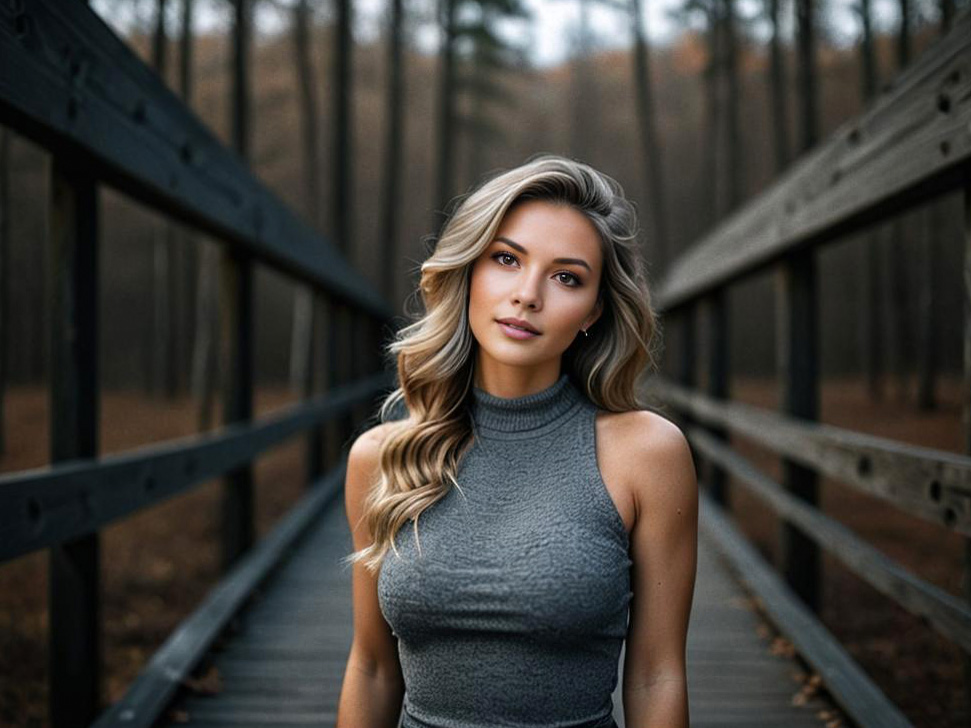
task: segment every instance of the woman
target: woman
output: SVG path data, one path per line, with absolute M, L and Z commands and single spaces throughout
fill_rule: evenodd
M 352 532 L 354 635 L 339 702 L 337 728 L 393 728 L 401 715 L 402 728 L 516 726 L 611 727 L 619 653 L 626 638 L 622 701 L 627 728 L 688 726 L 685 644 L 695 576 L 697 544 L 697 483 L 689 447 L 679 428 L 638 401 L 639 377 L 653 368 L 656 325 L 637 242 L 635 210 L 616 181 L 581 163 L 553 155 L 541 155 L 484 183 L 461 202 L 420 271 L 424 314 L 400 332 L 388 350 L 396 358 L 400 386 L 382 403 L 381 423 L 356 438 L 349 453 L 345 486 L 346 513 Z M 396 406 L 403 419 L 390 419 Z

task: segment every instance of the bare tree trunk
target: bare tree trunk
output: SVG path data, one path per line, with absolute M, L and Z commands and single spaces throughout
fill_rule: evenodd
M 337 32 L 333 72 L 333 111 L 335 115 L 334 132 L 332 145 L 333 173 L 332 197 L 333 233 L 340 250 L 350 259 L 353 248 L 351 223 L 352 187 L 351 168 L 352 125 L 351 120 L 352 104 L 351 99 L 352 19 L 351 0 L 336 0 L 336 28 Z
M 735 12 L 735 0 L 724 0 L 725 79 L 727 139 L 726 143 L 727 173 L 727 211 L 730 212 L 737 208 L 742 198 L 742 146 L 739 128 L 740 95 L 738 74 L 736 21 Z
M 212 415 L 216 397 L 218 370 L 217 349 L 218 313 L 216 304 L 217 254 L 213 243 L 201 240 L 187 231 L 185 239 L 186 251 L 186 266 L 185 271 L 187 286 L 194 271 L 195 283 L 192 303 L 186 310 L 195 312 L 195 321 L 191 327 L 193 345 L 191 359 L 190 384 L 191 394 L 197 405 L 197 429 L 202 433 L 212 428 Z M 183 0 L 180 70 L 180 89 L 184 102 L 191 107 L 193 95 L 193 42 L 194 0 Z
M 385 249 L 383 275 L 384 294 L 389 301 L 395 301 L 395 281 L 397 269 L 397 250 L 396 246 L 398 221 L 397 217 L 400 175 L 403 147 L 403 124 L 404 86 L 402 44 L 404 17 L 402 0 L 392 0 L 388 63 L 389 81 L 387 101 L 387 114 L 388 122 L 385 148 L 382 241 Z
M 890 256 L 889 260 L 891 273 L 889 284 L 892 290 L 889 314 L 892 322 L 887 331 L 891 366 L 891 371 L 895 374 L 897 399 L 902 403 L 907 399 L 907 379 L 909 367 L 909 354 L 912 348 L 913 340 L 906 304 L 907 289 L 906 276 L 907 265 L 906 256 L 906 238 L 911 231 L 910 221 L 911 215 L 906 213 L 894 221 L 890 244 Z M 903 72 L 909 63 L 911 53 L 910 28 L 910 0 L 899 0 L 900 14 L 901 15 L 897 41 L 898 73 Z
M 438 136 L 437 193 L 436 197 L 438 208 L 435 212 L 434 229 L 441 230 L 447 218 L 439 218 L 439 211 L 447 214 L 449 201 L 453 194 L 454 104 L 455 86 L 455 13 L 457 0 L 440 0 L 440 17 L 443 24 L 444 38 L 440 53 L 441 60 L 440 75 Z
M 920 314 L 919 318 L 918 373 L 918 384 L 917 401 L 919 409 L 926 411 L 936 409 L 935 383 L 937 364 L 937 348 L 940 335 L 940 317 L 938 313 L 938 294 L 936 282 L 940 280 L 940 273 L 938 264 L 947 211 L 946 206 L 941 200 L 933 200 L 924 210 L 923 219 L 925 234 L 921 247 L 921 273 L 919 299 Z M 953 0 L 941 0 L 941 36 L 948 34 L 953 14 Z
M 218 371 L 216 351 L 216 342 L 218 319 L 216 304 L 217 251 L 213 243 L 204 242 L 200 251 L 198 271 L 196 317 L 192 379 L 193 385 L 193 396 L 198 404 L 198 431 L 204 432 L 212 428 L 212 411 L 215 400 Z
M 661 149 L 658 139 L 650 66 L 649 50 L 647 44 L 647 31 L 641 26 L 642 14 L 640 0 L 631 0 L 631 20 L 634 33 L 634 48 L 636 96 L 643 155 L 642 167 L 647 179 L 648 198 L 650 203 L 653 238 L 650 250 L 654 269 L 659 278 L 666 271 L 669 257 L 666 212 L 666 196 L 664 188 Z
M 153 337 L 151 365 L 152 369 L 151 384 L 153 394 L 172 397 L 171 387 L 172 379 L 171 362 L 173 334 L 172 307 L 170 284 L 172 264 L 171 256 L 172 248 L 171 224 L 166 220 L 152 227 L 153 247 Z M 167 68 L 166 0 L 156 0 L 156 12 L 152 59 L 154 70 L 164 84 Z
M 9 266 L 11 242 L 10 201 L 10 133 L 6 127 L 0 126 L 0 456 L 6 454 L 5 404 L 5 394 L 8 382 L 8 360 L 12 338 L 9 329 L 10 275 Z
M 195 337 L 193 315 L 194 317 L 196 296 L 195 286 L 198 264 L 198 244 L 190 229 L 181 226 L 177 245 L 181 262 L 179 269 L 179 290 L 178 301 L 180 341 L 179 362 L 179 391 L 184 392 L 190 389 L 193 353 L 192 347 Z M 183 101 L 188 107 L 192 108 L 194 0 L 182 0 L 182 8 L 180 38 L 179 90 Z
M 772 34 L 770 42 L 770 94 L 772 110 L 772 121 L 776 171 L 780 175 L 789 164 L 790 154 L 789 125 L 785 91 L 786 87 L 786 71 L 780 31 L 779 6 L 781 0 L 769 0 L 769 18 L 772 28 Z
M 862 313 L 860 320 L 860 346 L 867 389 L 871 402 L 882 399 L 881 372 L 883 356 L 883 341 L 880 317 L 880 287 L 881 283 L 879 259 L 881 240 L 879 230 L 869 230 L 862 248 L 861 281 Z M 861 87 L 864 104 L 868 105 L 876 95 L 878 81 L 873 42 L 871 0 L 861 0 L 858 9 L 862 30 L 860 47 L 862 72 Z
M 304 153 L 304 174 L 305 186 L 304 213 L 316 229 L 321 230 L 323 225 L 319 212 L 322 208 L 319 198 L 318 157 L 318 124 L 310 44 L 311 11 L 308 0 L 299 0 L 294 9 L 293 36 L 294 58 L 300 95 L 301 125 Z M 303 391 L 310 367 L 311 343 L 313 332 L 313 291 L 309 286 L 299 285 L 295 293 L 290 356 L 290 386 L 293 391 Z
M 816 65 L 815 56 L 815 18 L 813 0 L 795 0 L 797 19 L 798 65 L 801 109 L 800 117 L 802 126 L 801 141 L 801 151 L 806 152 L 814 146 L 818 139 L 818 117 Z
M 704 207 L 708 212 L 706 227 L 713 227 L 721 217 L 718 209 L 719 193 L 719 175 L 720 135 L 722 111 L 719 83 L 721 56 L 721 34 L 717 11 L 713 6 L 707 11 L 708 33 L 708 61 L 704 72 L 707 122 L 702 141 L 703 148 L 707 149 L 703 186 L 705 193 Z

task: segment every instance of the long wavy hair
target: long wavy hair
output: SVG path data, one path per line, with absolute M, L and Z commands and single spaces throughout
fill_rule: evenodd
M 399 330 L 385 352 L 386 359 L 397 364 L 398 387 L 386 397 L 377 413 L 382 423 L 389 423 L 379 451 L 379 467 L 362 510 L 373 542 L 344 558 L 347 563 L 362 561 L 371 572 L 376 571 L 390 548 L 399 554 L 393 539 L 399 528 L 412 518 L 418 541 L 418 516 L 455 486 L 459 463 L 473 440 L 470 404 L 477 343 L 470 328 L 468 312 L 471 266 L 492 241 L 507 211 L 519 200 L 537 199 L 570 206 L 585 215 L 599 232 L 603 261 L 598 295 L 604 309 L 586 337 L 577 337 L 563 354 L 561 368 L 591 401 L 604 410 L 617 412 L 648 408 L 640 379 L 657 368 L 658 319 L 651 305 L 646 266 L 639 248 L 636 210 L 617 181 L 581 162 L 550 154 L 539 154 L 517 167 L 490 177 L 466 195 L 449 218 L 430 256 L 422 263 L 419 289 L 424 310 L 411 314 L 413 322 Z M 404 405 L 406 416 L 401 420 L 391 416 Z

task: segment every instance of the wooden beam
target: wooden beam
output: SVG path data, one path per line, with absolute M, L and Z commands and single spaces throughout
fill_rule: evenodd
M 228 471 L 298 434 L 323 423 L 334 421 L 359 402 L 372 402 L 394 382 L 390 373 L 383 372 L 256 421 L 249 426 L 233 425 L 211 433 L 191 436 L 98 459 L 75 459 L 43 468 L 0 477 L 0 562 L 46 547 L 93 533 L 106 525 L 175 496 Z
M 799 160 L 771 187 L 733 215 L 676 260 L 654 296 L 658 309 L 671 309 L 710 290 L 762 270 L 796 249 L 832 241 L 895 215 L 908 208 L 962 186 L 971 160 L 971 137 L 966 133 L 971 120 L 971 75 L 966 71 L 971 58 L 971 7 L 956 17 L 952 30 L 893 82 L 862 116 L 845 123 L 829 139 Z
M 225 148 L 212 132 L 85 3 L 33 0 L 0 15 L 0 121 L 53 152 L 83 159 L 90 174 L 150 207 L 241 248 L 256 259 L 345 300 L 385 321 L 394 315 L 382 296 L 343 258 L 333 244 L 320 236 L 262 184 L 239 156 Z
M 769 618 L 793 644 L 799 653 L 820 675 L 827 690 L 860 728 L 914 728 L 906 718 L 872 681 L 825 627 L 777 575 L 713 501 L 702 491 L 699 506 L 700 526 L 703 534 L 714 542 L 740 580 L 758 597 Z
M 272 572 L 314 520 L 341 493 L 346 469 L 346 461 L 316 484 L 264 539 L 237 562 L 231 571 L 209 594 L 201 606 L 172 633 L 120 699 L 93 724 L 90 728 L 151 728 L 167 707 L 185 678 L 189 675 L 233 617 L 245 604 L 249 596 Z
M 800 530 L 806 537 L 841 561 L 854 573 L 900 606 L 926 621 L 937 631 L 960 646 L 965 651 L 971 653 L 971 609 L 958 598 L 916 576 L 863 540 L 849 529 L 812 506 L 793 496 L 744 458 L 700 428 L 693 428 L 689 433 L 692 446 L 698 448 L 706 457 L 716 461 L 774 510 L 780 517 Z
M 971 457 L 902 443 L 816 422 L 805 422 L 796 418 L 735 402 L 723 402 L 680 386 L 672 381 L 655 378 L 650 387 L 651 393 L 659 399 L 707 424 L 717 424 L 764 447 L 813 468 L 818 472 L 892 504 L 906 512 L 966 535 L 971 535 Z

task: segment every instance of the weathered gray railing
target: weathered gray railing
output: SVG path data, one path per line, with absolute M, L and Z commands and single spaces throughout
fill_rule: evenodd
M 330 244 L 286 208 L 111 31 L 82 1 L 13 0 L 0 3 L 0 122 L 42 145 L 53 156 L 50 219 L 53 281 L 51 407 L 51 468 L 0 477 L 0 562 L 37 549 L 50 548 L 50 702 L 52 726 L 89 726 L 100 710 L 99 530 L 108 524 L 219 475 L 225 478 L 222 533 L 224 569 L 236 569 L 198 618 L 179 632 L 178 659 L 165 652 L 163 678 L 176 685 L 250 588 L 258 582 L 329 494 L 319 488 L 312 491 L 268 542 L 251 552 L 254 535 L 252 464 L 259 455 L 288 437 L 308 433 L 308 481 L 336 492 L 342 482 L 340 462 L 323 478 L 323 425 L 337 421 L 335 437 L 346 442 L 351 411 L 370 405 L 391 380 L 381 369 L 378 344 L 393 315 L 388 305 Z M 108 184 L 164 215 L 211 235 L 222 243 L 223 327 L 225 338 L 224 428 L 211 434 L 104 458 L 98 458 L 98 185 Z M 253 264 L 258 261 L 293 277 L 336 313 L 350 313 L 327 331 L 330 379 L 326 396 L 316 396 L 307 382 L 308 401 L 271 418 L 252 421 Z M 338 343 L 350 349 L 339 386 L 335 374 Z M 137 722 L 151 723 L 151 711 L 139 709 Z
M 819 394 L 816 251 L 822 246 L 954 190 L 964 189 L 967 245 L 964 342 L 966 375 L 971 382 L 971 12 L 963 11 L 950 32 L 892 84 L 864 115 L 844 125 L 825 143 L 810 152 L 769 188 L 677 259 L 658 290 L 658 307 L 679 326 L 678 381 L 659 377 L 651 391 L 680 414 L 692 447 L 710 466 L 701 519 L 788 637 L 825 680 L 828 688 L 855 721 L 865 726 L 910 725 L 896 707 L 880 692 L 813 615 L 819 605 L 820 548 L 826 549 L 856 574 L 966 651 L 971 653 L 971 611 L 968 604 L 915 576 L 818 509 L 817 476 L 821 473 L 952 531 L 971 536 L 971 457 L 907 445 L 817 423 Z M 780 370 L 783 414 L 729 401 L 727 288 L 768 267 L 779 271 Z M 783 523 L 780 535 L 782 581 L 764 563 L 724 517 L 726 472 L 773 508 Z M 765 475 L 726 444 L 732 432 L 780 455 L 783 463 L 782 485 Z M 708 315 L 708 392 L 697 390 L 696 319 L 702 306 Z M 971 401 L 965 400 L 965 419 L 971 451 Z

